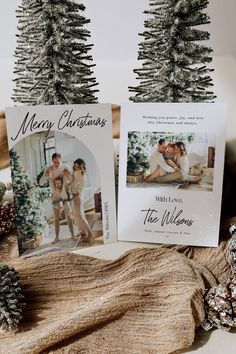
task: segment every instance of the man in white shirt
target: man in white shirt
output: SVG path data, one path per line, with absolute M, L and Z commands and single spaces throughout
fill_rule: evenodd
M 46 181 L 49 181 L 49 183 L 52 193 L 54 190 L 54 182 L 55 178 L 59 177 L 63 178 L 65 170 L 67 169 L 65 165 L 64 167 L 62 164 L 61 158 L 61 154 L 55 152 L 52 156 L 52 163 L 50 167 L 45 169 L 44 173 L 40 180 L 40 184 L 42 185 L 46 183 Z M 55 234 L 55 238 L 53 242 L 51 243 L 55 243 L 59 241 L 60 221 L 60 212 L 59 208 L 58 208 L 53 205 L 52 204 L 54 216 Z M 72 218 L 70 214 L 70 210 L 66 207 L 65 206 L 64 210 L 67 221 L 68 226 L 71 234 L 71 238 L 74 240 L 78 240 L 74 234 L 73 223 Z
M 146 179 L 147 182 L 152 182 L 165 183 L 175 181 L 181 178 L 182 175 L 180 171 L 175 169 L 166 162 L 163 156 L 167 146 L 165 139 L 160 139 L 158 142 L 156 150 L 152 153 L 149 160 L 150 168 L 150 174 Z M 158 176 L 156 176 L 156 172 L 158 168 L 158 171 L 159 169 Z

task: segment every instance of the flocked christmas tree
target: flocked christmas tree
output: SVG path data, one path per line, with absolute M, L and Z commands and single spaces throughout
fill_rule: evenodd
M 215 97 L 213 93 L 209 88 L 213 85 L 210 73 L 213 70 L 208 67 L 208 63 L 212 60 L 211 55 L 212 49 L 198 42 L 208 40 L 210 36 L 208 32 L 202 29 L 200 25 L 205 25 L 210 23 L 210 17 L 203 11 L 208 7 L 209 0 L 150 0 L 150 10 L 143 12 L 150 17 L 144 23 L 146 30 L 141 34 L 145 40 L 139 44 L 139 52 L 138 59 L 143 60 L 142 68 L 134 70 L 140 82 L 138 86 L 128 88 L 135 94 L 130 99 L 135 102 L 211 102 Z
M 34 238 L 36 236 L 42 233 L 46 224 L 43 216 L 42 209 L 42 203 L 39 199 L 39 188 L 34 185 L 23 166 L 18 155 L 15 150 L 11 149 L 10 152 L 11 167 L 12 173 L 12 183 L 14 194 L 15 199 L 16 215 L 16 224 L 18 237 L 23 241 Z
M 16 11 L 16 16 L 18 20 L 18 34 L 16 35 L 17 39 L 17 47 L 15 51 L 15 55 L 16 59 L 14 72 L 16 76 L 14 93 L 12 98 L 15 102 L 24 103 L 29 103 L 29 95 L 32 100 L 32 92 L 28 92 L 33 85 L 34 81 L 33 82 L 34 73 L 29 68 L 29 63 L 33 55 L 33 49 L 40 36 L 40 32 L 35 30 L 35 25 L 34 21 L 30 21 L 30 13 L 28 9 L 30 4 L 32 6 L 37 4 L 37 1 L 29 0 L 22 0 L 21 4 Z
M 146 150 L 147 143 L 149 138 L 148 134 L 137 132 L 128 132 L 128 147 L 127 152 L 128 150 L 127 163 L 127 175 L 136 175 L 144 173 L 148 168 L 149 166 L 149 158 L 147 153 Z
M 17 12 L 18 20 L 18 33 L 17 47 L 15 52 L 16 60 L 15 66 L 16 84 L 12 98 L 16 103 L 31 104 L 74 104 L 93 103 L 98 102 L 95 94 L 98 90 L 96 89 L 97 83 L 95 78 L 91 69 L 95 64 L 91 64 L 92 57 L 89 53 L 93 45 L 86 43 L 91 33 L 84 27 L 91 21 L 85 18 L 82 14 L 85 9 L 84 5 L 73 0 L 22 0 L 22 3 Z

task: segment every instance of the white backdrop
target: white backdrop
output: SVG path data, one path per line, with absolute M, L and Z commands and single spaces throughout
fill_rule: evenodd
M 94 69 L 100 89 L 98 97 L 100 102 L 107 102 L 118 103 L 128 101 L 129 94 L 128 87 L 137 84 L 132 70 L 141 66 L 137 60 L 138 44 L 142 39 L 138 34 L 144 30 L 144 18 L 143 11 L 148 8 L 149 0 L 82 0 L 86 7 L 85 16 L 91 19 L 89 26 L 91 33 L 90 43 L 94 44 L 92 52 L 94 61 L 97 65 Z M 230 102 L 229 120 L 227 127 L 227 138 L 230 150 L 236 159 L 236 122 L 235 118 L 236 106 L 236 49 L 235 30 L 236 0 L 210 0 L 208 11 L 212 22 L 208 28 L 211 34 L 210 44 L 214 50 L 214 59 L 212 66 L 215 70 L 213 77 L 218 101 Z M 12 104 L 10 97 L 12 92 L 13 86 L 12 82 L 14 62 L 13 56 L 16 43 L 15 37 L 17 24 L 15 15 L 15 11 L 22 0 L 2 1 L 0 15 L 0 42 L 1 46 L 0 59 L 0 75 L 1 79 L 0 92 L 0 109 Z

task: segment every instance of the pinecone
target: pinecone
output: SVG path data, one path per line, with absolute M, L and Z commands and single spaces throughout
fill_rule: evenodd
M 16 216 L 14 204 L 13 202 L 7 202 L 7 201 L 1 204 L 0 205 L 0 235 L 8 233 L 11 229 L 15 228 L 16 220 Z
M 4 195 L 7 189 L 7 188 L 4 183 L 0 182 L 0 204 L 2 202 Z
M 213 326 L 221 329 L 228 330 L 233 327 L 236 327 L 236 277 L 232 278 L 234 279 L 230 279 L 225 283 L 219 285 L 210 289 L 205 299 L 206 306 L 205 307 L 207 316 L 202 326 L 206 330 L 210 330 Z
M 11 330 L 17 328 L 18 324 L 22 317 L 22 310 L 25 304 L 23 303 L 24 297 L 22 294 L 22 290 L 21 285 L 19 281 L 19 276 L 15 269 L 11 268 L 6 265 L 0 265 L 0 327 L 5 330 Z
M 227 258 L 232 270 L 232 278 L 229 279 L 224 283 L 210 289 L 205 298 L 205 304 L 206 318 L 202 326 L 206 330 L 216 327 L 221 329 L 228 330 L 231 328 L 236 327 L 236 225 L 232 225 L 229 230 L 232 236 L 228 243 L 227 248 Z
M 232 270 L 233 274 L 236 275 L 236 225 L 232 225 L 229 230 L 232 236 L 230 240 L 229 241 L 227 249 L 227 258 Z

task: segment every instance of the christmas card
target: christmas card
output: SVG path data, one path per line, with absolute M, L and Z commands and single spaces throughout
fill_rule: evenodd
M 137 103 L 123 105 L 121 112 L 120 154 L 118 224 L 118 239 L 127 241 L 204 246 L 218 246 L 218 240 L 221 205 L 225 142 L 224 134 L 226 117 L 226 108 L 224 104 L 203 103 L 187 104 L 177 103 L 171 104 Z
M 20 255 L 28 256 L 39 255 L 49 252 L 77 250 L 82 248 L 116 241 L 116 226 L 114 170 L 111 105 L 103 104 L 92 104 L 88 105 L 70 105 L 10 107 L 6 109 L 6 116 L 11 164 L 12 180 L 17 216 L 17 235 Z

